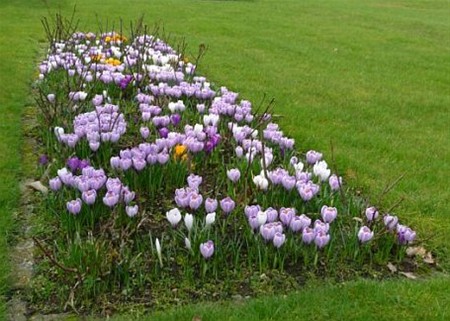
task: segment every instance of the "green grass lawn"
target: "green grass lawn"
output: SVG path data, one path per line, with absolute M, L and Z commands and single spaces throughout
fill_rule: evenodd
M 450 221 L 447 208 L 450 159 L 449 147 L 450 69 L 450 9 L 447 1 L 354 1 L 350 0 L 320 1 L 249 1 L 139 0 L 96 2 L 84 0 L 68 1 L 47 1 L 52 10 L 59 9 L 68 14 L 76 3 L 81 30 L 96 30 L 96 12 L 104 23 L 122 18 L 126 22 L 145 14 L 147 23 L 162 22 L 168 34 L 186 37 L 190 51 L 194 53 L 198 44 L 205 43 L 210 47 L 199 71 L 217 84 L 226 86 L 257 104 L 265 94 L 276 99 L 276 114 L 283 129 L 296 139 L 297 147 L 303 150 L 314 149 L 323 151 L 327 160 L 331 159 L 331 144 L 334 150 L 335 167 L 350 185 L 361 190 L 377 204 L 384 187 L 404 173 L 404 178 L 381 202 L 382 209 L 388 209 L 402 198 L 402 203 L 393 210 L 403 221 L 419 231 L 419 237 L 438 254 L 441 266 L 448 271 L 450 250 L 446 238 L 450 231 Z M 340 285 L 309 286 L 304 292 L 281 298 L 262 298 L 237 306 L 229 303 L 192 306 L 160 316 L 162 320 L 188 318 L 197 311 L 206 317 L 211 312 L 210 319 L 298 319 L 317 315 L 321 318 L 380 319 L 381 313 L 386 318 L 413 319 L 418 316 L 428 319 L 448 317 L 448 304 L 443 297 L 450 281 L 446 276 L 416 282 L 394 281 L 379 283 L 362 280 Z M 13 224 L 11 214 L 17 206 L 19 194 L 18 183 L 21 170 L 20 147 L 22 136 L 20 122 L 21 112 L 28 99 L 29 84 L 35 75 L 39 41 L 45 39 L 38 19 L 48 11 L 40 0 L 12 0 L 0 2 L 0 89 L 1 122 L 0 127 L 0 148 L 4 155 L 0 162 L 0 292 L 7 293 L 7 234 Z

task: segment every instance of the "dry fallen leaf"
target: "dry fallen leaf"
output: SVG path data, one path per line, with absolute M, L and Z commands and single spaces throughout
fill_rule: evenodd
M 388 269 L 393 273 L 396 273 L 397 271 L 397 269 L 395 265 L 393 265 L 390 261 L 387 265 Z
M 410 257 L 417 256 L 424 257 L 426 254 L 426 250 L 424 247 L 418 246 L 416 247 L 408 247 L 406 250 L 406 254 Z
M 364 221 L 360 218 L 358 217 L 353 217 L 353 220 L 357 221 L 361 223 Z
M 403 275 L 409 279 L 417 279 L 417 275 L 416 277 L 413 273 L 409 272 L 399 272 L 399 274 Z
M 435 264 L 435 261 L 433 257 L 432 256 L 431 252 L 428 252 L 423 259 L 424 262 L 428 264 Z
M 192 321 L 202 321 L 202 318 L 199 316 L 194 316 L 192 319 Z
M 39 181 L 34 181 L 36 182 L 31 182 L 26 184 L 26 186 L 30 187 L 36 190 L 42 192 L 40 193 L 47 194 L 48 192 L 48 188 L 45 186 Z

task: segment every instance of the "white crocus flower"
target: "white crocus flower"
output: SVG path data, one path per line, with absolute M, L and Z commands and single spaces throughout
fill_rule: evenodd
M 192 214 L 186 214 L 184 218 L 184 222 L 186 227 L 189 232 L 192 230 L 194 219 Z
M 261 226 L 265 224 L 267 220 L 267 213 L 264 211 L 259 211 L 257 215 L 257 219 L 259 226 Z
M 182 218 L 181 213 L 178 208 L 175 208 L 167 212 L 166 213 L 166 217 L 167 219 L 171 224 L 174 227 L 180 222 Z
M 186 237 L 184 241 L 185 241 L 185 245 L 186 249 L 191 250 L 191 240 L 190 242 L 189 238 Z
M 314 165 L 313 170 L 315 176 L 319 177 L 321 181 L 326 181 L 329 177 L 331 173 L 331 171 L 328 167 L 327 163 L 324 161 L 319 161 Z
M 303 163 L 299 161 L 299 162 L 293 165 L 294 168 L 296 172 L 302 172 L 304 167 L 304 164 Z
M 206 215 L 206 225 L 207 227 L 211 225 L 215 222 L 216 214 L 217 213 L 213 212 Z
M 262 190 L 267 190 L 269 183 L 267 179 L 264 174 L 263 172 L 262 174 L 258 175 L 253 178 L 253 181 L 258 188 Z

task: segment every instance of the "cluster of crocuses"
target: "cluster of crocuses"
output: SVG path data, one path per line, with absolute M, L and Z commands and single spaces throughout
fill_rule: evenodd
M 314 243 L 318 248 L 322 248 L 327 245 L 330 240 L 330 224 L 337 218 L 337 210 L 335 207 L 323 206 L 320 213 L 322 220 L 316 219 L 313 224 L 311 218 L 304 214 L 298 215 L 295 208 L 287 208 L 283 207 L 278 210 L 274 208 L 270 207 L 264 210 L 258 205 L 250 205 L 245 207 L 244 211 L 248 221 L 249 225 L 254 232 L 259 232 L 263 239 L 267 242 L 272 242 L 275 247 L 280 248 L 286 240 L 286 236 L 285 232 L 289 231 L 294 234 L 301 234 L 302 243 L 309 244 Z
M 86 160 L 80 160 L 75 157 L 71 157 L 67 162 L 67 166 L 58 170 L 57 176 L 49 180 L 49 186 L 55 192 L 59 191 L 62 187 L 75 190 L 81 194 L 81 200 L 79 197 L 66 203 L 66 207 L 69 213 L 75 215 L 81 212 L 83 203 L 89 206 L 94 204 L 97 200 L 98 194 L 106 185 L 106 189 L 102 200 L 104 205 L 111 208 L 122 202 L 126 205 L 125 209 L 128 216 L 132 217 L 136 215 L 138 211 L 138 206 L 131 204 L 135 197 L 135 193 L 122 183 L 119 178 L 108 177 L 103 169 L 96 169 L 89 165 Z
M 409 227 L 405 225 L 399 224 L 398 217 L 390 214 L 385 214 L 382 219 L 384 225 L 387 230 L 391 232 L 396 234 L 397 240 L 399 244 L 403 245 L 411 243 L 415 240 L 416 236 L 416 232 Z M 368 226 L 364 225 L 359 229 L 358 234 L 358 238 L 361 243 L 365 243 L 370 241 L 374 236 L 374 232 Z M 365 216 L 369 226 L 374 223 L 380 218 L 379 212 L 377 208 L 373 206 L 365 208 Z
M 100 105 L 99 101 L 104 97 L 102 96 L 96 95 L 93 100 L 93 104 L 95 105 L 95 111 L 80 114 L 76 116 L 73 122 L 74 133 L 65 133 L 65 130 L 61 127 L 56 127 L 54 130 L 55 134 L 60 142 L 74 148 L 80 139 L 85 138 L 88 142 L 89 146 L 92 151 L 98 151 L 101 142 L 111 142 L 116 143 L 125 132 L 127 124 L 122 113 L 119 113 L 119 107 L 111 104 Z
M 77 78 L 81 82 L 64 97 L 76 111 L 77 104 L 94 110 L 77 115 L 73 121 L 73 133 L 64 133 L 69 130 L 59 127 L 54 128 L 57 140 L 73 148 L 81 138 L 85 138 L 94 154 L 99 148 L 101 142 L 118 142 L 122 135 L 134 135 L 131 143 L 109 159 L 109 164 L 103 164 L 106 171 L 108 165 L 120 178 L 108 177 L 102 169 L 95 169 L 85 161 L 69 159 L 67 167 L 58 171 L 58 176 L 50 180 L 50 187 L 55 191 L 64 186 L 76 189 L 81 193 L 81 198 L 67 202 L 67 210 L 73 214 L 80 213 L 83 203 L 90 205 L 95 203 L 99 190 L 104 189 L 103 204 L 111 208 L 122 202 L 129 217 L 139 215 L 139 207 L 133 203 L 135 195 L 127 186 L 125 171 L 132 170 L 140 172 L 147 166 L 179 161 L 182 156 L 202 155 L 207 157 L 220 149 L 234 153 L 229 164 L 223 164 L 227 170 L 216 171 L 236 185 L 245 180 L 255 185 L 257 195 L 268 195 L 273 192 L 289 194 L 286 203 L 296 199 L 302 204 L 311 204 L 327 188 L 333 193 L 342 187 L 342 178 L 332 173 L 320 152 L 310 150 L 302 158 L 294 152 L 295 141 L 284 134 L 268 113 L 259 115 L 253 111 L 251 102 L 238 99 L 239 94 L 222 87 L 216 90 L 206 78 L 195 75 L 196 66 L 183 60 L 180 54 L 162 41 L 150 35 L 138 36 L 127 45 L 127 38 L 115 33 L 99 35 L 78 33 L 66 43 L 57 43 L 47 59 L 40 65 L 41 80 L 56 70 L 66 71 L 69 77 Z M 281 248 L 288 237 L 299 237 L 299 247 L 314 243 L 317 248 L 324 248 L 331 240 L 331 225 L 338 217 L 337 207 L 323 205 L 307 215 L 301 214 L 289 203 L 263 209 L 261 205 L 238 204 L 222 189 L 216 195 L 225 195 L 218 200 L 201 191 L 202 177 L 191 173 L 187 178 L 188 187 L 173 186 L 175 207 L 166 212 L 166 217 L 172 227 L 177 227 L 182 219 L 188 232 L 184 245 L 191 250 L 190 232 L 201 214 L 205 213 L 203 228 L 209 229 L 216 220 L 216 212 L 220 206 L 224 223 L 229 215 L 243 215 L 250 229 L 268 244 Z M 384 215 L 383 222 L 388 230 L 395 231 L 400 245 L 414 241 L 415 232 L 408 227 L 399 224 L 396 216 Z M 357 236 L 362 244 L 374 238 L 373 225 L 378 217 L 378 210 L 369 207 L 366 211 L 367 225 L 361 227 Z M 215 243 L 211 240 L 202 239 L 198 250 L 206 260 L 213 256 Z M 56 102 L 55 94 L 50 92 L 47 96 L 48 104 Z M 137 125 L 137 132 L 131 132 L 127 123 Z M 239 168 L 249 168 L 246 178 Z M 132 101 L 123 102 L 124 96 Z M 228 142 L 226 146 L 220 145 L 224 141 Z M 181 211 L 185 211 L 184 220 Z

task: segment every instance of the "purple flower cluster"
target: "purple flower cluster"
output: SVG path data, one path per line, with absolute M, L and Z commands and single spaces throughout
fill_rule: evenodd
M 321 248 L 328 244 L 330 239 L 329 230 L 329 223 L 335 219 L 337 212 L 334 208 L 324 206 L 322 210 L 322 216 L 328 218 L 329 222 L 318 220 L 315 221 L 311 228 L 312 221 L 311 218 L 304 214 L 298 215 L 294 208 L 286 208 L 282 207 L 279 211 L 271 207 L 264 210 L 258 205 L 247 205 L 244 210 L 246 216 L 250 227 L 254 231 L 258 231 L 262 237 L 266 242 L 272 242 L 275 247 L 279 248 L 285 242 L 286 238 L 285 231 L 290 231 L 293 233 L 300 233 L 302 236 L 302 240 L 305 244 L 309 244 L 314 241 L 317 247 Z
M 119 107 L 111 104 L 107 104 L 103 106 L 100 105 L 95 107 L 96 111 L 81 114 L 75 117 L 73 124 L 74 129 L 74 133 L 66 134 L 61 127 L 55 127 L 55 133 L 59 141 L 71 147 L 75 147 L 79 140 L 85 137 L 87 140 L 92 151 L 97 151 L 100 146 L 100 142 L 117 142 L 126 131 L 126 122 L 122 113 L 119 113 Z
M 49 180 L 49 187 L 54 191 L 59 191 L 64 185 L 68 188 L 75 189 L 81 192 L 81 199 L 67 202 L 67 208 L 70 213 L 75 214 L 79 214 L 83 202 L 88 205 L 95 204 L 99 191 L 106 185 L 106 192 L 103 198 L 103 203 L 109 207 L 113 207 L 121 201 L 128 206 L 135 199 L 135 193 L 131 191 L 127 186 L 124 186 L 118 178 L 107 178 L 103 169 L 96 169 L 90 166 L 87 166 L 81 169 L 81 175 L 75 175 L 65 167 L 57 171 L 59 175 Z M 134 207 L 126 210 L 132 214 L 138 209 Z

